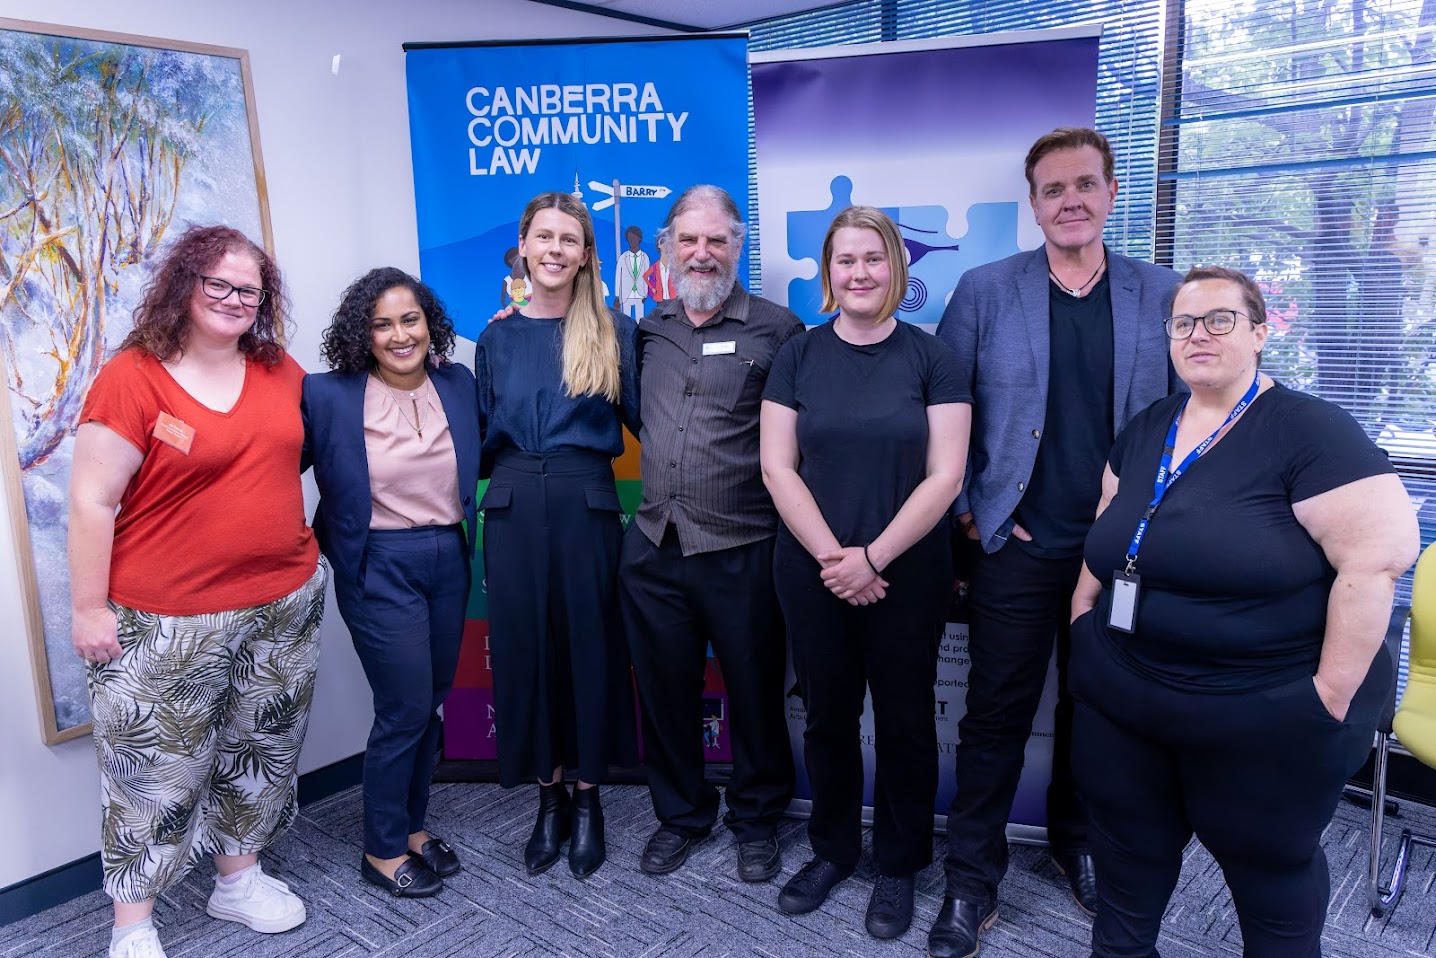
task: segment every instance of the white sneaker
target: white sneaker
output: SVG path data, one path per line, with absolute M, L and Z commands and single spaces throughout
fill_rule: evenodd
M 152 927 L 126 936 L 119 945 L 112 945 L 109 950 L 109 958 L 167 958 L 160 942 L 157 931 Z
M 290 930 L 303 923 L 307 916 L 304 904 L 283 881 L 264 874 L 257 863 L 235 882 L 227 884 L 216 878 L 215 888 L 208 901 L 206 912 L 212 917 L 239 922 L 256 931 L 264 933 L 276 933 Z

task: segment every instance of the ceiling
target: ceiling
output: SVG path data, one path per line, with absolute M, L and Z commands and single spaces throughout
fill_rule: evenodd
M 607 16 L 657 27 L 691 31 L 704 31 L 720 28 L 745 26 L 757 21 L 806 10 L 838 5 L 832 0 L 719 0 L 588 0 L 582 3 L 571 0 L 532 0 L 539 3 Z

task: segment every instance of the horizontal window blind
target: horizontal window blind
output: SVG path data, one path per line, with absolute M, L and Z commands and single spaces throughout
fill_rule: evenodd
M 1047 0 L 865 0 L 750 24 L 752 50 L 763 51 L 893 40 L 923 39 L 1102 23 L 1096 125 L 1111 140 L 1118 159 L 1117 176 L 1121 185 L 1116 209 L 1107 224 L 1105 240 L 1116 251 L 1147 259 L 1153 257 L 1160 93 L 1162 81 L 1161 33 L 1164 6 L 1154 0 Z M 757 251 L 761 238 L 756 228 L 750 253 L 755 286 L 759 280 Z M 750 220 L 756 224 L 756 184 L 754 180 Z
M 1336 402 L 1355 415 L 1401 468 L 1422 520 L 1423 543 L 1436 536 L 1436 380 L 1431 285 L 1436 278 L 1430 240 L 1436 227 L 1436 144 L 1432 137 L 1436 104 L 1436 5 L 1416 0 L 1190 0 L 1173 8 L 1165 70 L 1159 181 L 1158 258 L 1181 270 L 1200 263 L 1238 267 L 1259 282 L 1269 303 L 1270 331 L 1263 365 L 1277 380 Z

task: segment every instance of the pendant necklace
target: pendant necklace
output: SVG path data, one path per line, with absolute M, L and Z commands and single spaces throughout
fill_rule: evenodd
M 1069 287 L 1060 280 L 1049 264 L 1049 277 L 1068 293 L 1075 298 L 1080 298 L 1083 294 L 1083 290 L 1093 283 L 1106 265 L 1107 255 L 1104 247 L 1102 259 L 1097 268 L 1087 281 L 1077 287 Z
M 403 420 L 414 429 L 421 442 L 423 438 L 423 411 L 418 402 L 419 398 L 427 398 L 428 388 L 428 380 L 426 376 L 423 390 L 406 391 L 411 402 L 414 415 L 413 420 L 406 414 L 393 386 L 387 382 L 381 371 L 376 368 L 375 372 L 387 388 Z

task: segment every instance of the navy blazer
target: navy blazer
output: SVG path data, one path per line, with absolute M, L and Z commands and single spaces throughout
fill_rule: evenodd
M 1045 245 L 964 272 L 945 311 L 936 334 L 956 352 L 962 382 L 975 400 L 965 484 L 953 511 L 972 513 L 985 551 L 997 551 L 1005 540 L 1004 526 L 1013 514 L 1032 475 L 1045 422 L 1050 364 L 1049 265 Z M 1175 271 L 1107 251 L 1113 326 L 1114 436 L 1134 415 L 1180 386 L 1171 370 L 1164 320 L 1180 277 Z
M 368 372 L 307 374 L 302 383 L 302 412 L 305 434 L 301 470 L 312 466 L 321 497 L 312 523 L 317 543 L 337 574 L 362 587 L 372 503 L 363 422 L 364 397 Z M 469 536 L 468 549 L 473 554 L 477 538 L 476 490 L 479 476 L 480 442 L 476 386 L 472 372 L 460 364 L 430 365 L 429 376 L 446 415 L 455 450 L 460 498 Z

